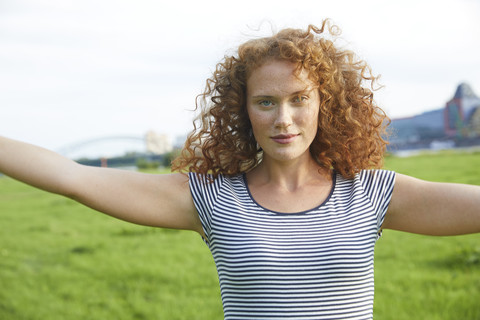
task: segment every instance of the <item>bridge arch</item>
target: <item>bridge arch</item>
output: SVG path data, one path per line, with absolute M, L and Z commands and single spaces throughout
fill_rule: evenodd
M 76 160 L 84 158 L 100 158 L 104 157 L 107 158 L 121 156 L 129 152 L 148 153 L 145 137 L 141 136 L 125 135 L 111 135 L 113 136 L 98 137 L 75 142 L 63 147 L 58 150 L 59 153 L 69 158 Z

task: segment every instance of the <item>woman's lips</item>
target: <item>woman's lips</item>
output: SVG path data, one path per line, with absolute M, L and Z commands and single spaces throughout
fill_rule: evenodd
M 287 144 L 293 142 L 298 135 L 299 134 L 279 134 L 281 135 L 272 136 L 271 139 L 276 142 L 282 144 Z

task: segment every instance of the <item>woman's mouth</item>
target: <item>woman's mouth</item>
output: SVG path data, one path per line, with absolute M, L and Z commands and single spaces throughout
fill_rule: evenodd
M 271 139 L 276 142 L 282 144 L 286 144 L 290 143 L 294 141 L 298 135 L 299 134 L 281 134 L 273 136 L 272 135 Z

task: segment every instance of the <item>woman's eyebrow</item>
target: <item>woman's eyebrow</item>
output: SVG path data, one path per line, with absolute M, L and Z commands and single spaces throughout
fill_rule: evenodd
M 302 90 L 296 91 L 292 93 L 289 94 L 289 96 L 296 96 L 302 94 L 307 94 L 314 90 L 312 89 L 314 88 L 309 87 Z M 266 95 L 260 94 L 259 95 L 255 95 L 250 98 L 254 99 L 258 99 L 260 98 L 267 99 L 272 99 L 276 97 L 277 96 L 272 95 L 264 94 Z
M 272 99 L 276 97 L 269 95 L 255 95 L 257 96 L 252 96 L 252 99 Z

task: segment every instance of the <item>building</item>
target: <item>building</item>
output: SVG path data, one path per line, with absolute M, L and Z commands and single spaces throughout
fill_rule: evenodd
M 444 109 L 437 109 L 431 111 L 425 112 L 419 115 L 405 118 L 393 119 L 390 126 L 391 135 L 389 138 L 391 144 L 400 149 L 411 148 L 428 148 L 432 141 L 442 139 L 445 137 L 444 123 Z
M 150 129 L 145 135 L 145 139 L 146 147 L 147 152 L 158 155 L 167 153 L 173 150 L 173 147 L 170 139 L 168 135 L 164 134 L 160 134 Z
M 450 101 L 448 101 L 444 110 L 445 132 L 448 137 L 474 137 L 480 135 L 479 125 L 480 99 L 474 93 L 470 86 L 465 83 L 463 83 L 458 86 L 454 96 Z
M 467 144 L 478 143 L 480 136 L 480 99 L 474 93 L 470 86 L 465 83 L 463 83 L 458 86 L 452 99 L 446 103 L 445 107 L 433 110 L 407 118 L 393 119 L 390 126 L 391 132 L 389 139 L 391 143 L 391 150 L 430 148 L 440 142 L 453 141 L 457 144 Z

